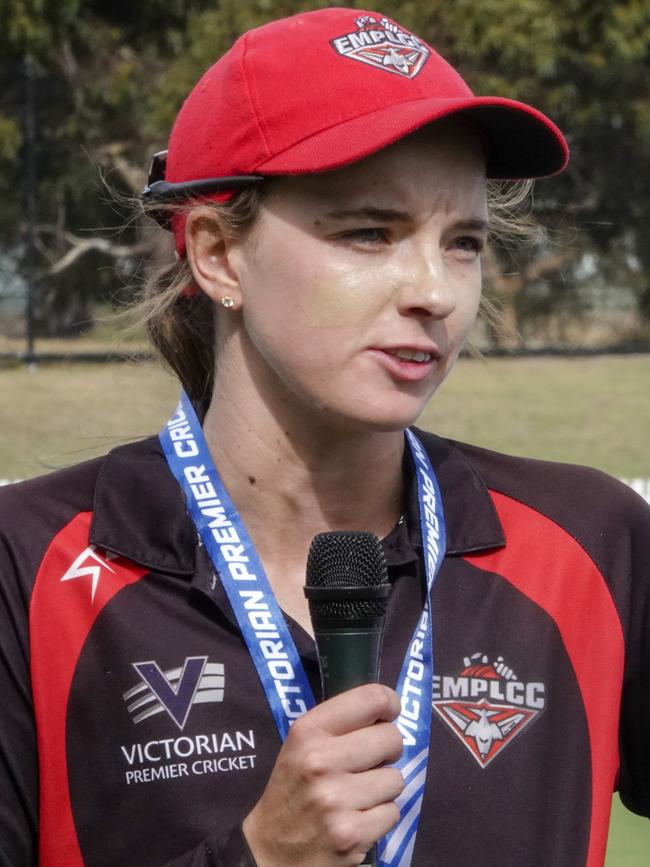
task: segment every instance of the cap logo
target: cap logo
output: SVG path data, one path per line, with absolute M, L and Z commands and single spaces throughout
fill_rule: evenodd
M 332 40 L 331 44 L 335 51 L 341 55 L 406 78 L 413 78 L 419 73 L 430 54 L 428 47 L 415 36 L 402 30 L 398 25 L 384 17 L 378 21 L 373 16 L 365 15 L 356 19 L 357 30 Z

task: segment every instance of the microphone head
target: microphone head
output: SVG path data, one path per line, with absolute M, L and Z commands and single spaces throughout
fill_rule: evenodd
M 305 595 L 308 599 L 311 618 L 314 623 L 319 620 L 367 621 L 382 618 L 385 614 L 390 587 L 383 549 L 377 536 L 368 532 L 337 531 L 317 534 L 311 544 L 307 564 Z

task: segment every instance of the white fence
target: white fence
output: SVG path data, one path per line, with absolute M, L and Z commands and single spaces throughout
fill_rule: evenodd
M 622 481 L 631 487 L 649 503 L 650 503 L 650 479 L 635 478 L 633 479 L 622 479 Z

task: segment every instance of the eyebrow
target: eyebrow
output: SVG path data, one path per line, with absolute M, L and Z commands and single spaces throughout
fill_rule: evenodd
M 330 212 L 326 214 L 326 218 L 339 220 L 364 218 L 370 220 L 382 222 L 409 222 L 411 219 L 410 215 L 404 212 L 393 209 L 387 209 L 372 207 L 362 207 L 350 209 L 341 209 Z
M 476 218 L 466 220 L 462 220 L 455 224 L 456 229 L 475 231 L 486 231 L 488 228 L 488 222 L 484 219 Z
M 350 209 L 339 209 L 326 214 L 327 219 L 341 220 L 350 219 L 366 219 L 379 222 L 410 222 L 412 218 L 410 214 L 399 210 L 370 207 L 361 207 Z M 455 229 L 486 232 L 489 223 L 484 219 L 478 218 L 472 218 L 459 221 L 454 225 Z

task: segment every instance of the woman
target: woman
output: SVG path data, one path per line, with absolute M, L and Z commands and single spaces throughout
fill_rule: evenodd
M 474 98 L 457 74 L 429 46 L 380 14 L 331 8 L 278 21 L 243 36 L 197 85 L 175 121 L 163 181 L 160 155 L 145 197 L 159 220 L 173 229 L 180 261 L 154 286 L 148 308 L 150 331 L 189 394 L 157 439 L 123 447 L 101 460 L 3 492 L 2 603 L 2 679 L 9 719 L 0 734 L 5 768 L 0 823 L 4 864 L 31 864 L 56 865 L 357 865 L 376 843 L 382 865 L 598 865 L 603 863 L 611 795 L 617 781 L 631 808 L 650 813 L 647 666 L 641 662 L 649 517 L 633 494 L 593 471 L 510 458 L 407 430 L 452 368 L 480 304 L 480 253 L 487 236 L 486 177 L 528 178 L 562 170 L 567 144 L 552 123 L 533 108 L 499 98 Z M 311 691 L 319 698 L 318 670 L 303 587 L 307 553 L 314 534 L 330 530 L 366 530 L 382 539 L 391 585 L 380 680 L 311 707 Z

